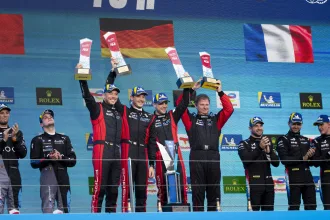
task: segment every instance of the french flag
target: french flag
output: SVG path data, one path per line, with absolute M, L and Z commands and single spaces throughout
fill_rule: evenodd
M 311 26 L 283 25 L 261 24 L 244 24 L 245 47 L 246 59 L 248 61 L 275 62 L 309 63 L 314 63 L 311 31 Z

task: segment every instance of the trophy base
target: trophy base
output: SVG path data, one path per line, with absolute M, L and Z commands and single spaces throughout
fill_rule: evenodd
M 178 88 L 182 89 L 187 88 L 191 88 L 193 87 L 195 83 L 192 78 L 193 77 L 187 76 L 185 77 L 179 78 L 176 83 L 178 87 Z
M 132 70 L 129 64 L 126 65 L 122 66 L 121 66 L 114 69 L 114 72 L 115 70 L 117 76 L 126 75 L 131 74 L 132 72 Z
M 77 80 L 90 80 L 92 79 L 91 70 L 92 69 L 84 68 L 76 68 L 75 71 L 74 79 Z
M 208 77 L 203 77 L 203 79 L 201 83 L 201 87 L 207 89 L 213 90 L 217 90 L 217 89 L 220 84 L 218 82 L 217 84 L 217 79 L 212 78 Z
M 163 206 L 162 207 L 162 212 L 189 212 L 191 211 L 190 206 L 190 204 L 189 203 L 185 204 L 181 203 L 169 203 L 171 204 L 167 204 Z

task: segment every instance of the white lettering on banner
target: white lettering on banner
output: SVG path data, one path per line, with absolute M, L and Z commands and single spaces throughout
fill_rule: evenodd
M 155 4 L 155 0 L 136 0 L 137 2 L 136 6 L 136 10 L 146 10 L 144 9 L 150 10 L 154 10 Z M 127 6 L 127 0 L 108 0 L 111 7 L 117 9 L 121 9 Z M 102 7 L 102 4 L 103 0 L 93 0 L 93 7 L 98 7 L 98 8 Z

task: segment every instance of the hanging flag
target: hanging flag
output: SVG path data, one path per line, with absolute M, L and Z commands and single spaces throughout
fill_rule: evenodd
M 314 63 L 312 42 L 311 27 L 309 26 L 285 25 L 259 24 L 244 24 L 245 47 L 246 61 L 276 62 L 308 63 Z
M 24 54 L 24 39 L 23 20 L 23 16 L 19 14 L 0 14 L 0 54 Z
M 102 57 L 109 57 L 110 53 L 106 42 L 103 36 L 106 32 L 115 32 L 119 47 L 121 52 L 124 57 L 135 58 L 145 58 L 164 59 L 168 59 L 167 55 L 165 52 L 165 48 L 174 46 L 174 39 L 173 22 L 169 20 L 153 20 L 131 19 L 100 18 L 100 31 L 101 49 L 101 53 Z

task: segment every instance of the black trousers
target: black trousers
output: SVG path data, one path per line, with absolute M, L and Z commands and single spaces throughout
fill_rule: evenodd
M 261 187 L 264 189 L 253 189 L 253 187 L 252 187 L 250 192 L 250 196 L 252 209 L 254 211 L 273 211 L 274 209 L 274 197 L 275 199 L 274 191 L 274 187 Z
M 190 162 L 189 160 L 190 168 L 190 174 L 192 191 L 193 211 L 204 211 L 204 207 L 205 193 L 206 191 L 207 205 L 207 211 L 217 211 L 217 198 L 221 202 L 220 185 L 220 179 L 221 175 L 220 166 L 220 155 L 218 151 L 204 150 L 192 150 L 190 153 Z
M 316 194 L 314 182 L 310 182 L 312 183 L 298 184 L 291 184 L 290 182 L 290 191 L 288 201 L 289 199 L 289 210 L 298 210 L 300 209 L 301 199 L 302 196 L 304 204 L 304 209 L 307 210 L 316 210 Z

